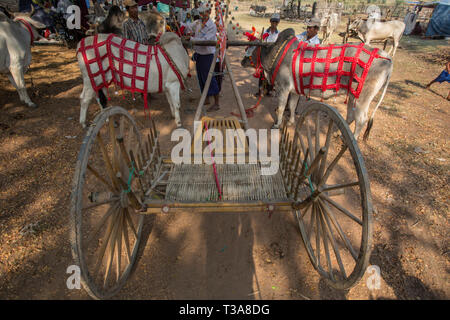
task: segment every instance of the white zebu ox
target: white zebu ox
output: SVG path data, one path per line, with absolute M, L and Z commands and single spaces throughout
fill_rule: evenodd
M 393 64 L 388 54 L 381 50 L 377 54 L 387 59 L 379 58 L 375 58 L 372 63 L 367 75 L 363 88 L 358 99 L 355 101 L 354 97 L 350 92 L 347 107 L 347 111 L 346 120 L 349 125 L 355 120 L 355 127 L 354 134 L 356 140 L 358 138 L 362 129 L 368 121 L 368 113 L 370 104 L 378 92 L 383 89 L 381 96 L 372 114 L 364 136 L 365 140 L 367 138 L 373 123 L 374 114 L 381 103 L 386 92 L 392 72 Z M 298 39 L 292 45 L 280 66 L 279 71 L 275 79 L 275 87 L 279 92 L 277 114 L 277 119 L 272 128 L 279 128 L 281 124 L 285 108 L 290 94 L 289 102 L 290 114 L 289 125 L 293 125 L 295 118 L 295 112 L 300 96 L 296 93 L 292 70 L 293 49 L 297 48 Z M 261 62 L 267 79 L 270 79 L 278 61 L 276 54 L 280 57 L 283 50 L 278 49 L 286 42 L 296 35 L 293 29 L 286 29 L 280 33 L 276 42 L 267 48 L 261 47 Z M 332 90 L 323 91 L 315 89 L 311 90 L 304 88 L 305 95 L 315 97 L 327 99 L 336 96 L 336 92 Z M 257 61 L 257 55 L 260 50 L 255 50 L 255 47 L 250 47 L 241 63 L 242 67 L 249 67 L 253 65 L 248 57 L 252 56 L 252 61 Z M 345 57 L 354 57 L 357 49 L 358 48 L 350 47 L 345 50 Z M 315 72 L 324 72 L 325 63 L 315 63 Z M 317 58 L 326 58 L 327 50 L 319 50 L 317 54 Z M 329 73 L 337 71 L 337 63 L 330 63 Z M 303 72 L 310 72 L 310 64 L 303 63 Z M 307 85 L 310 81 L 309 77 L 302 76 L 303 82 Z M 338 91 L 338 95 L 347 94 L 347 90 L 342 88 Z M 312 51 L 306 51 L 305 58 L 312 58 Z M 297 57 L 295 67 L 298 71 L 299 58 Z M 362 68 L 358 66 L 355 70 L 361 72 Z M 366 49 L 370 51 L 375 49 L 365 46 Z M 336 56 L 336 52 L 333 52 L 332 58 Z M 336 76 L 334 76 L 334 84 L 336 81 Z M 297 80 L 299 76 L 297 73 Z
M 337 28 L 340 22 L 339 15 L 338 13 L 332 12 L 333 13 L 328 13 L 324 15 L 321 19 L 321 26 L 323 33 L 323 37 L 322 44 L 326 44 L 330 41 L 331 36 Z
M 32 59 L 31 48 L 32 36 L 34 40 L 41 38 L 36 29 L 46 28 L 39 22 L 35 21 L 30 17 L 34 11 L 33 9 L 31 13 L 27 13 L 15 14 L 15 19 L 11 20 L 4 14 L 0 11 L 0 73 L 6 73 L 10 81 L 17 91 L 21 101 L 31 107 L 38 107 L 31 100 L 26 91 L 26 84 L 24 78 L 24 74 L 28 69 Z M 29 29 L 25 25 L 28 24 Z M 18 19 L 24 20 L 24 22 Z
M 162 88 L 168 100 L 172 114 L 178 127 L 181 127 L 181 123 L 179 111 L 180 105 L 180 83 L 175 73 L 169 65 L 164 56 L 158 50 L 158 57 L 161 65 L 162 75 Z M 181 42 L 180 38 L 175 33 L 164 33 L 161 37 L 159 43 L 163 47 L 178 69 L 183 79 L 185 79 L 188 73 L 189 57 Z M 78 51 L 80 44 L 77 45 L 77 57 L 83 80 L 83 90 L 80 97 L 81 102 L 80 121 L 81 125 L 85 128 L 86 115 L 88 107 L 91 101 L 96 95 L 91 83 L 82 54 Z M 152 93 L 157 93 L 159 89 L 159 84 L 158 80 L 159 74 L 157 66 L 153 56 L 150 64 L 148 80 L 147 92 Z M 105 88 L 103 92 L 99 92 L 101 105 L 101 109 L 106 107 Z M 124 73 L 132 74 L 132 65 L 124 63 L 123 68 Z M 133 61 L 133 53 L 125 50 L 124 59 Z M 95 56 L 94 50 L 87 50 L 87 60 L 93 59 Z M 108 34 L 98 34 L 98 42 L 106 41 Z M 103 70 L 107 69 L 109 65 L 109 59 L 106 55 L 103 61 Z M 94 36 L 85 38 L 85 46 L 92 45 Z M 115 57 L 119 57 L 119 48 L 111 47 L 112 53 Z M 136 74 L 141 77 L 145 76 L 143 68 L 137 68 Z M 106 47 L 104 46 L 99 48 L 99 52 L 102 56 L 106 54 Z M 101 77 L 96 77 L 95 82 L 97 86 L 102 82 Z M 137 87 L 144 90 L 142 81 L 137 81 Z M 128 40 L 126 46 L 130 48 L 136 43 Z M 98 66 L 91 68 L 93 72 L 99 71 Z M 147 46 L 141 45 L 140 51 L 144 51 Z M 126 84 L 130 86 L 130 80 L 125 78 Z M 106 81 L 111 80 L 111 75 L 106 77 Z
M 350 24 L 349 29 L 355 31 L 363 42 L 369 46 L 372 40 L 384 40 L 389 38 L 393 38 L 393 45 L 387 54 L 392 54 L 392 58 L 394 56 L 400 40 L 402 36 L 405 29 L 405 23 L 401 21 L 390 21 L 384 22 L 378 21 L 374 18 L 370 18 L 367 20 L 363 20 L 362 18 L 358 18 Z

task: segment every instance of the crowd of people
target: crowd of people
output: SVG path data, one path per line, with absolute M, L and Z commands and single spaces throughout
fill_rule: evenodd
M 176 26 L 174 29 L 187 39 L 208 41 L 217 39 L 217 19 L 214 23 L 211 16 L 213 6 L 211 2 L 205 3 L 201 3 L 195 0 L 194 7 L 190 10 L 186 7 L 181 7 L 169 6 L 170 16 L 174 18 Z M 201 91 L 203 91 L 212 62 L 216 64 L 215 69 L 216 74 L 220 74 L 220 65 L 219 61 L 213 61 L 216 48 L 215 46 L 194 46 L 194 52 L 191 59 L 195 61 L 198 81 Z M 127 38 L 140 42 L 145 38 L 141 33 L 145 33 L 142 21 L 139 20 L 138 15 L 137 4 L 132 0 L 125 0 L 126 7 L 129 13 L 130 19 L 124 25 L 125 34 Z M 211 105 L 207 110 L 208 112 L 220 110 L 219 99 L 219 95 L 221 88 L 222 76 L 219 75 L 212 78 L 204 105 Z M 307 23 L 307 30 L 296 37 L 300 40 L 304 41 L 312 45 L 319 44 L 318 32 L 320 28 L 320 19 L 311 18 Z M 262 36 L 263 41 L 268 42 L 276 42 L 279 33 L 278 26 L 280 22 L 280 15 L 276 13 L 270 17 L 270 27 L 265 30 Z M 273 87 L 265 82 L 263 73 L 259 80 L 258 92 L 254 95 L 260 96 L 264 87 L 266 90 L 266 95 L 271 95 Z M 148 10 L 155 10 L 156 4 L 152 3 Z M 215 101 L 211 104 L 210 97 Z M 134 2 L 134 7 L 129 5 Z
M 175 32 L 189 40 L 216 40 L 218 31 L 217 20 L 213 21 L 211 17 L 213 5 L 212 1 L 206 2 L 194 1 L 194 6 L 189 9 L 187 2 L 177 7 L 175 1 L 171 1 L 169 5 L 156 1 L 150 1 L 141 7 L 136 0 L 124 0 L 118 3 L 128 12 L 128 18 L 123 25 L 123 34 L 125 38 L 144 44 L 148 44 L 148 37 L 144 23 L 139 17 L 139 12 L 148 10 L 156 12 L 164 12 L 169 14 L 168 25 L 170 30 Z M 216 63 L 215 70 L 216 74 L 221 74 L 219 61 L 213 61 L 216 48 L 215 46 L 194 46 L 194 52 L 191 59 L 195 61 L 198 81 L 201 91 L 204 89 L 211 64 Z M 219 96 L 223 76 L 218 75 L 212 78 L 204 105 L 212 104 L 207 111 L 219 111 Z M 300 40 L 312 44 L 321 44 L 318 35 L 320 24 L 319 19 L 312 18 L 307 23 L 307 30 L 296 37 Z M 262 36 L 264 42 L 276 42 L 279 32 L 278 28 L 280 21 L 280 15 L 276 13 L 270 17 L 270 27 L 265 30 Z M 54 7 L 63 13 L 73 0 L 32 0 L 43 7 Z M 264 87 L 265 94 L 270 96 L 273 88 L 265 81 L 262 73 L 259 82 L 258 91 L 255 95 L 260 96 Z M 96 0 L 96 5 L 101 5 L 106 12 L 113 4 L 113 0 Z M 214 99 L 213 103 L 209 102 L 211 97 Z M 86 0 L 76 0 L 80 3 Z

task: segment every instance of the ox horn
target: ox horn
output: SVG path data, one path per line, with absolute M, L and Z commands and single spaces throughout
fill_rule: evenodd
M 31 8 L 31 12 L 24 13 L 23 15 L 30 17 L 35 13 L 35 9 L 32 3 L 30 5 Z
M 7 7 L 4 7 L 4 11 L 5 10 L 8 17 L 8 18 L 13 19 L 14 19 L 15 16 L 14 13 L 9 10 L 9 6 L 5 6 Z

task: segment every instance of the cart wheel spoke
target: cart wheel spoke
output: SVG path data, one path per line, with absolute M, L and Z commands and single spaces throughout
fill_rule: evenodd
M 357 256 L 356 252 L 351 244 L 349 240 L 345 235 L 343 231 L 334 214 L 329 206 L 324 202 L 320 199 L 319 200 L 319 201 L 324 211 L 324 215 L 328 225 L 330 225 L 329 221 L 329 217 L 330 217 L 333 224 L 339 235 L 345 244 L 347 248 L 350 252 L 354 260 L 357 261 Z
M 316 228 L 315 226 L 316 242 L 316 255 L 317 263 L 319 270 L 322 270 L 320 259 L 321 255 L 320 236 L 321 232 L 321 225 L 319 220 L 319 216 L 320 214 L 317 207 L 315 203 L 313 205 L 313 209 L 315 213 L 315 220 Z
M 113 204 L 104 215 L 94 231 L 90 236 L 87 241 L 88 243 L 92 243 L 93 240 L 98 234 L 104 226 L 106 220 L 118 210 L 118 204 Z
M 100 147 L 104 162 L 105 165 L 111 180 L 116 189 L 119 189 L 119 186 L 117 185 L 116 178 L 116 174 L 114 174 L 114 170 L 111 163 L 105 144 L 103 139 L 100 133 L 99 133 L 97 137 L 97 141 L 99 146 Z
M 116 136 L 114 126 L 114 121 L 115 121 L 113 116 L 109 117 L 108 125 L 109 131 L 109 137 L 111 142 L 112 148 L 112 162 L 114 170 L 114 172 L 118 172 L 119 170 L 118 151 L 118 150 L 116 142 Z
M 315 148 L 316 154 L 320 148 L 320 112 L 318 111 L 316 112 L 315 125 Z
M 116 250 L 117 248 L 116 257 L 117 255 L 116 264 L 116 283 L 117 281 L 118 283 L 121 272 L 121 260 L 122 248 L 122 244 L 123 224 L 123 220 L 124 218 L 122 213 L 120 217 L 120 221 L 118 224 L 118 231 L 116 239 L 117 239 Z
M 310 241 L 313 230 L 313 227 L 316 220 L 316 211 L 314 206 L 311 206 L 311 215 L 310 222 L 307 235 L 308 237 L 308 241 Z
M 118 191 L 98 173 L 98 171 L 93 168 L 88 163 L 87 168 L 100 182 L 101 182 L 113 193 L 115 194 Z
M 330 225 L 328 223 L 326 226 L 324 221 L 323 227 L 327 230 L 332 247 L 339 266 L 339 268 L 342 274 L 344 279 L 348 278 L 347 277 L 344 266 L 342 262 L 342 261 L 338 246 L 337 245 Z M 321 216 L 323 213 L 321 210 L 321 212 Z M 322 220 L 322 216 L 321 217 Z
M 84 211 L 100 206 L 107 204 L 109 204 L 118 201 L 119 198 L 117 197 L 111 197 L 113 198 L 99 202 L 88 205 L 82 208 L 82 211 Z
M 137 232 L 135 228 L 129 212 L 127 207 L 125 211 L 125 216 L 128 224 L 133 232 L 133 233 L 136 239 L 137 238 L 138 238 Z
M 123 225 L 124 223 L 123 232 L 123 238 L 127 255 L 126 256 L 129 264 L 131 261 L 131 253 L 129 240 L 128 236 L 128 232 L 126 218 L 124 214 L 123 219 Z
M 106 253 L 108 245 L 110 242 L 112 232 L 115 226 L 116 218 L 119 213 L 119 211 L 122 209 L 118 208 L 114 212 L 111 219 L 108 224 L 108 226 L 106 230 L 106 234 L 104 239 L 102 245 L 99 250 L 99 254 L 98 258 L 97 263 L 94 269 L 94 276 L 98 274 Z
M 324 147 L 326 151 L 325 152 L 324 156 L 322 158 L 318 175 L 317 174 L 316 184 L 320 184 L 319 183 L 323 176 L 327 159 L 329 149 L 330 145 L 331 137 L 334 122 L 331 118 L 329 121 L 327 132 L 326 139 Z
M 333 280 L 334 280 L 333 269 L 328 244 L 329 233 L 327 231 L 329 230 L 326 230 L 324 221 L 323 217 L 323 213 L 321 211 L 320 206 L 318 206 L 319 210 L 321 223 L 323 238 L 323 242 L 326 256 L 329 273 L 330 278 Z
M 327 169 L 319 184 L 319 186 L 325 184 L 332 172 L 336 165 L 339 161 L 347 149 L 347 146 L 343 146 L 338 154 L 333 160 Z
M 109 241 L 108 240 L 109 246 L 107 251 L 106 262 L 107 260 L 106 271 L 104 277 L 103 287 L 105 287 L 110 273 L 113 262 L 117 235 L 123 209 L 120 209 L 119 214 L 118 214 L 113 218 L 115 218 L 114 225 Z
M 346 209 L 334 201 L 328 196 L 327 195 L 322 193 L 320 196 L 322 198 L 331 204 L 340 211 L 357 223 L 362 226 L 363 222 L 358 218 L 351 213 Z
M 314 149 L 314 144 L 313 146 L 311 135 L 309 123 L 306 123 L 305 128 L 306 126 L 307 137 L 308 147 L 310 151 L 310 153 L 309 158 L 311 164 L 313 160 L 313 159 L 316 155 L 317 150 Z
M 347 188 L 359 185 L 359 181 L 355 181 L 355 182 L 346 183 L 342 184 L 338 184 L 332 185 L 322 188 L 322 191 L 325 192 L 333 190 L 335 190 Z

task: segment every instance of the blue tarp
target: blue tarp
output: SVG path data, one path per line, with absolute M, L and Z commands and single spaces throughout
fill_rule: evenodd
M 426 32 L 426 36 L 441 36 L 450 37 L 450 0 L 443 0 L 434 8 L 433 14 L 429 22 L 428 27 Z
M 169 13 L 169 5 L 161 3 L 162 2 L 158 2 L 157 7 L 158 12 Z

